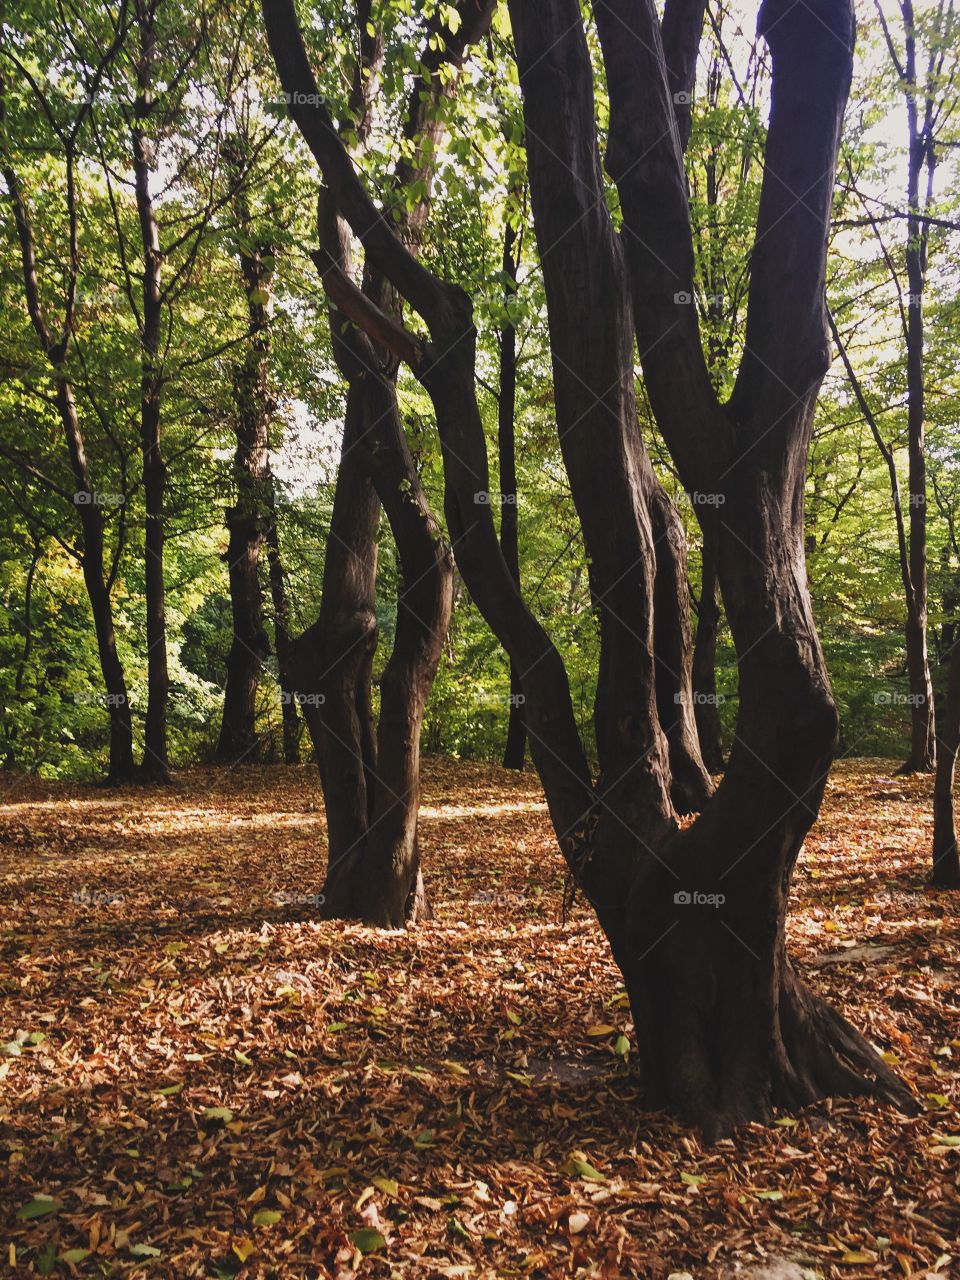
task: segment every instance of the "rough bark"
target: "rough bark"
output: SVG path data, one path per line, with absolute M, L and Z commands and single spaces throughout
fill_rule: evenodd
M 503 555 L 515 582 L 520 585 L 518 497 L 516 459 L 516 433 L 515 429 L 517 364 L 516 326 L 509 313 L 509 307 L 516 295 L 518 264 L 516 253 L 517 234 L 512 224 L 507 222 L 504 229 L 502 267 L 504 279 L 504 295 L 505 319 L 499 334 L 500 360 L 500 376 L 498 406 L 498 449 L 501 511 L 500 524 L 500 544 Z M 505 768 L 523 770 L 526 742 L 520 674 L 511 661 L 510 668 L 510 694 L 508 728 L 502 763 Z
M 836 738 L 837 718 L 812 617 L 802 554 L 803 489 L 815 398 L 828 360 L 824 312 L 825 250 L 840 125 L 852 64 L 853 14 L 849 2 L 766 0 L 760 16 L 773 61 L 773 101 L 755 246 L 745 354 L 732 400 L 721 407 L 713 394 L 692 307 L 678 320 L 673 295 L 692 290 L 692 251 L 683 166 L 653 0 L 613 0 L 596 8 L 612 109 L 608 166 L 618 184 L 628 253 L 613 234 L 603 195 L 597 148 L 591 62 L 577 0 L 511 6 L 523 90 L 533 211 L 546 283 L 560 440 L 590 558 L 590 582 L 602 634 L 595 730 L 602 774 L 595 786 L 576 727 L 563 662 L 521 597 L 501 552 L 492 515 L 471 496 L 490 487 L 474 375 L 476 348 L 469 298 L 431 274 L 406 249 L 365 193 L 316 93 L 291 0 L 263 0 L 268 34 L 284 87 L 299 98 L 293 113 L 355 235 L 430 329 L 425 342 L 373 304 L 333 262 L 324 274 L 327 288 L 353 322 L 403 358 L 431 395 L 444 454 L 447 517 L 462 574 L 478 607 L 521 671 L 530 742 L 560 846 L 576 884 L 595 908 L 630 992 L 649 1100 L 701 1123 L 711 1136 L 836 1092 L 871 1092 L 911 1107 L 909 1094 L 865 1040 L 800 982 L 784 950 L 784 920 L 792 866 L 818 808 Z M 636 327 L 650 402 L 685 485 L 726 498 L 717 544 L 718 568 L 740 666 L 741 716 L 727 774 L 696 822 L 680 830 L 671 802 L 668 748 L 657 714 L 653 656 L 655 554 L 642 478 L 643 453 L 633 400 L 633 328 Z M 725 903 L 690 902 L 684 894 L 724 892 Z

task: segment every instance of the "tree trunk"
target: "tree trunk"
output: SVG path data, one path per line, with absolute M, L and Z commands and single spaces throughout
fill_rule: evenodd
M 426 913 L 417 839 L 420 727 L 447 630 L 452 602 L 452 561 L 431 514 L 400 422 L 393 376 L 377 371 L 373 349 L 366 343 L 367 371 L 351 377 L 319 619 L 294 646 L 296 686 L 320 764 L 328 824 L 328 870 L 323 892 L 325 914 L 393 928 L 412 923 Z M 389 519 L 400 556 L 403 580 L 393 650 L 380 681 L 380 716 L 375 731 L 369 694 L 371 668 L 377 637 L 375 604 L 376 540 L 381 501 Z
M 923 296 L 925 289 L 928 225 L 920 216 L 920 179 L 926 164 L 928 168 L 927 207 L 930 203 L 935 162 L 931 130 L 931 98 L 928 84 L 923 125 L 918 118 L 916 37 L 911 6 L 904 8 L 906 98 L 908 125 L 908 161 L 907 184 L 908 212 L 905 257 L 908 285 L 906 337 L 907 355 L 907 394 L 910 591 L 907 598 L 906 655 L 911 702 L 911 750 L 901 772 L 932 772 L 936 761 L 935 711 L 929 662 L 927 626 L 928 616 L 925 438 L 925 389 Z
M 290 612 L 278 532 L 272 474 L 269 474 L 267 491 L 268 515 L 265 535 L 268 563 L 268 573 L 273 609 L 274 631 L 274 645 L 277 661 L 281 700 L 283 757 L 286 764 L 297 764 L 300 758 L 301 723 L 297 711 L 294 682 L 291 669 L 291 647 Z
M 272 407 L 269 396 L 270 324 L 270 286 L 272 275 L 273 248 L 265 244 L 255 251 L 241 250 L 240 259 L 250 325 L 249 340 L 243 361 L 234 373 L 237 445 L 234 466 L 237 489 L 237 504 L 226 511 L 229 536 L 227 554 L 232 611 L 233 639 L 228 657 L 222 722 L 216 755 L 220 761 L 256 761 L 260 755 L 260 741 L 256 728 L 256 698 L 263 661 L 270 649 L 263 625 L 259 562 L 269 511 L 266 490 L 269 483 L 268 431 Z
M 167 713 L 169 689 L 165 625 L 164 546 L 164 503 L 167 471 L 161 448 L 161 405 L 163 373 L 160 351 L 162 316 L 160 238 L 150 188 L 152 150 L 142 125 L 151 112 L 155 49 L 154 10 L 139 7 L 137 16 L 140 44 L 137 72 L 138 93 L 134 108 L 136 123 L 131 132 L 135 195 L 142 242 L 141 389 L 140 429 L 145 508 L 145 583 L 147 659 L 147 704 L 142 772 L 148 781 L 168 782 Z
M 21 255 L 21 265 L 27 310 L 55 380 L 57 409 L 64 434 L 75 491 L 73 498 L 82 536 L 81 567 L 92 611 L 109 720 L 109 761 L 107 782 L 117 784 L 129 782 L 134 776 L 132 717 L 123 668 L 118 654 L 110 593 L 110 579 L 105 569 L 104 518 L 98 496 L 93 487 L 72 386 L 65 364 L 71 303 L 68 299 L 63 335 L 56 340 L 49 327 L 41 300 L 34 232 L 17 173 L 11 166 L 5 166 L 2 171 L 13 206 Z M 74 221 L 71 236 L 71 253 L 75 265 L 76 241 Z M 73 154 L 67 151 L 68 173 L 72 174 Z M 3 113 L 3 100 L 0 94 L 0 121 Z M 71 208 L 71 218 L 75 220 L 77 212 Z
M 65 432 L 74 480 L 78 487 L 76 500 L 83 538 L 81 566 L 93 618 L 110 726 L 108 782 L 114 784 L 130 783 L 135 777 L 132 719 L 124 672 L 117 648 L 108 577 L 105 566 L 104 529 L 103 509 L 90 485 L 89 472 L 71 384 L 60 368 L 57 372 L 57 405 Z
M 947 694 L 939 724 L 933 804 L 933 861 L 931 884 L 944 888 L 960 888 L 960 854 L 958 854 L 954 798 L 955 765 L 960 741 L 960 641 L 954 640 L 950 656 Z
M 518 264 L 515 254 L 517 235 L 511 223 L 507 222 L 504 229 L 503 260 L 505 319 L 500 331 L 500 376 L 498 410 L 498 447 L 500 482 L 500 544 L 502 553 L 516 584 L 520 586 L 518 507 L 515 424 L 517 359 L 516 342 L 516 326 L 509 313 L 509 308 L 516 296 Z M 523 770 L 526 744 L 522 689 L 519 672 L 511 661 L 508 731 L 502 762 L 504 768 Z
M 716 682 L 716 656 L 720 619 L 720 612 L 717 595 L 716 557 L 705 536 L 703 550 L 700 600 L 694 646 L 692 677 L 694 692 L 694 707 L 701 750 L 705 766 L 714 775 L 724 770 L 721 723 Z
M 604 197 L 597 147 L 592 63 L 577 0 L 510 4 L 523 94 L 532 205 L 546 289 L 560 443 L 584 534 L 602 643 L 595 720 L 600 777 L 594 784 L 576 726 L 564 664 L 520 595 L 500 549 L 492 515 L 472 497 L 490 484 L 475 382 L 476 338 L 469 300 L 412 257 L 370 200 L 320 103 L 291 0 L 263 0 L 268 36 L 295 117 L 366 252 L 427 323 L 428 342 L 379 309 L 331 262 L 326 288 L 354 322 L 406 361 L 432 397 L 444 454 L 447 518 L 461 572 L 476 604 L 521 671 L 531 747 L 569 874 L 596 910 L 629 991 L 649 1099 L 703 1125 L 710 1137 L 835 1092 L 877 1094 L 912 1109 L 911 1095 L 861 1036 L 802 985 L 785 954 L 784 924 L 792 867 L 819 805 L 836 738 L 837 718 L 812 617 L 803 550 L 803 493 L 814 406 L 828 359 L 824 306 L 827 232 L 843 108 L 850 82 L 854 23 L 850 0 L 765 0 L 759 22 L 773 62 L 772 107 L 753 257 L 744 360 L 729 404 L 715 399 L 692 308 L 674 304 L 692 291 L 692 247 L 686 185 L 656 10 L 651 0 L 607 0 L 595 10 L 610 100 L 608 168 L 618 185 L 624 242 L 615 235 Z M 718 570 L 740 668 L 740 716 L 728 773 L 695 822 L 681 829 L 670 801 L 669 753 L 657 712 L 653 645 L 656 560 L 643 479 L 645 453 L 635 418 L 633 326 L 650 401 L 685 487 L 725 499 L 717 544 Z

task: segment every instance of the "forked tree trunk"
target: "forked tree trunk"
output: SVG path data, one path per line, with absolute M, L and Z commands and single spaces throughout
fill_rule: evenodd
M 405 359 L 431 395 L 444 452 L 447 518 L 462 574 L 479 608 L 522 671 L 531 746 L 559 842 L 573 877 L 597 912 L 629 991 L 649 1099 L 702 1124 L 710 1136 L 836 1092 L 871 1092 L 911 1107 L 910 1095 L 861 1036 L 802 985 L 785 954 L 784 925 L 792 866 L 818 808 L 836 739 L 837 718 L 811 613 L 802 542 L 804 478 L 816 396 L 828 359 L 824 312 L 825 250 L 842 113 L 851 75 L 854 13 L 848 0 L 765 0 L 760 19 L 773 61 L 772 108 L 754 253 L 745 356 L 731 401 L 722 407 L 714 395 L 692 308 L 675 306 L 674 295 L 692 293 L 692 247 L 685 179 L 659 25 L 652 0 L 607 0 L 595 7 L 611 107 L 608 167 L 619 187 L 623 248 L 607 213 L 597 152 L 592 64 L 577 0 L 511 4 L 523 93 L 532 204 L 546 286 L 560 443 L 585 537 L 602 643 L 595 722 L 601 777 L 594 784 L 577 730 L 563 661 L 521 598 L 499 547 L 492 515 L 471 497 L 490 485 L 475 386 L 476 343 L 469 300 L 416 262 L 373 206 L 319 101 L 290 0 L 263 0 L 268 36 L 294 115 L 365 250 L 429 326 L 427 343 L 379 309 L 332 263 L 324 277 L 329 291 L 353 321 Z M 717 564 L 740 666 L 740 718 L 727 774 L 696 822 L 680 830 L 670 799 L 669 753 L 657 712 L 653 649 L 656 558 L 643 480 L 646 463 L 633 400 L 634 325 L 650 402 L 686 488 L 724 496 Z
M 958 852 L 954 797 L 955 769 L 960 737 L 960 640 L 954 638 L 950 657 L 947 693 L 942 713 L 938 718 L 937 756 L 933 804 L 933 861 L 931 884 L 945 888 L 960 888 L 960 856 Z
M 358 335 L 350 335 L 353 348 L 363 350 L 366 370 L 352 370 L 319 619 L 294 645 L 294 680 L 318 756 L 328 823 L 328 869 L 323 891 L 325 914 L 390 927 L 413 923 L 427 913 L 417 838 L 420 728 L 447 631 L 452 600 L 452 560 L 430 511 L 400 420 L 394 377 L 379 369 L 373 347 Z M 398 599 L 397 625 L 392 653 L 380 680 L 380 713 L 375 727 L 370 697 L 370 675 L 377 638 L 375 595 L 377 533 L 382 501 L 399 551 L 403 584 Z M 345 343 L 343 316 L 333 320 Z
M 260 573 L 260 554 L 270 516 L 266 490 L 270 484 L 268 438 L 271 409 L 268 384 L 270 353 L 270 286 L 272 274 L 273 248 L 265 245 L 254 251 L 241 250 L 240 259 L 250 325 L 248 347 L 234 377 L 237 445 L 234 464 L 238 501 L 226 511 L 229 536 L 227 555 L 231 602 L 233 637 L 228 657 L 222 721 L 216 755 L 221 761 L 258 760 L 260 753 L 260 742 L 256 727 L 256 699 L 263 662 L 270 650 L 263 624 Z
M 452 604 L 453 560 L 434 518 L 406 439 L 397 401 L 397 359 L 354 327 L 345 315 L 333 311 L 331 329 L 335 357 L 348 386 L 345 427 L 326 557 L 320 617 L 294 646 L 293 676 L 319 761 L 328 821 L 328 861 L 323 910 L 330 916 L 357 917 L 372 925 L 403 927 L 429 914 L 420 863 L 417 828 L 421 726 L 448 629 Z M 492 15 L 493 1 L 461 0 L 458 22 L 450 27 L 435 16 L 410 95 L 404 125 L 405 147 L 393 173 L 394 225 L 414 250 L 426 218 L 444 117 L 441 107 L 456 82 L 449 72 L 459 66 L 468 47 L 485 32 Z M 370 675 L 377 638 L 375 585 L 378 531 L 381 503 L 396 544 L 402 577 L 393 650 L 380 678 L 380 713 L 374 726 Z M 351 101 L 356 133 L 365 137 L 382 49 L 363 8 L 359 13 L 362 56 Z M 318 223 L 322 248 L 314 257 L 321 275 L 346 270 L 350 247 L 334 201 L 322 197 Z M 371 261 L 365 263 L 363 291 L 374 310 L 394 308 L 389 284 Z M 406 204 L 410 188 L 423 188 L 411 209 Z
M 500 375 L 498 409 L 498 447 L 501 509 L 500 524 L 500 546 L 515 583 L 520 584 L 518 497 L 516 459 L 516 392 L 517 368 L 516 326 L 509 314 L 509 306 L 516 296 L 518 264 L 515 254 L 517 236 L 514 227 L 507 221 L 504 230 L 502 269 L 504 277 L 504 303 L 507 313 L 499 334 L 500 356 Z M 526 742 L 522 686 L 519 672 L 511 661 L 508 730 L 502 762 L 504 768 L 523 770 Z

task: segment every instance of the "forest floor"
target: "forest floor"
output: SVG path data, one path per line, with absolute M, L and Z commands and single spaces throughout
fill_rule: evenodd
M 420 840 L 436 919 L 409 933 L 387 933 L 311 920 L 324 869 L 324 820 L 313 768 L 191 769 L 167 789 L 138 792 L 8 780 L 0 783 L 0 1262 L 13 1275 L 368 1277 L 722 1277 L 738 1273 L 807 1277 L 960 1275 L 960 1000 L 957 897 L 925 889 L 930 780 L 894 778 L 890 761 L 841 763 L 795 874 L 789 942 L 802 972 L 895 1062 L 926 1108 L 916 1119 L 864 1101 L 837 1101 L 708 1147 L 667 1117 L 643 1113 L 624 1038 L 632 1033 L 616 970 L 592 917 L 578 902 L 563 920 L 564 875 L 535 776 L 428 758 Z

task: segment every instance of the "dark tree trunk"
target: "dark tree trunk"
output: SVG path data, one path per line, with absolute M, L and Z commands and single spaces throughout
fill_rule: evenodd
M 324 887 L 325 913 L 392 928 L 412 923 L 426 913 L 417 839 L 420 727 L 447 630 L 452 599 L 452 560 L 431 514 L 400 422 L 393 377 L 377 368 L 374 350 L 364 339 L 366 371 L 350 379 L 344 437 L 329 538 L 319 619 L 294 646 L 296 688 L 317 751 L 328 821 L 328 871 Z M 399 551 L 403 579 L 393 651 L 380 680 L 380 715 L 375 729 L 370 700 L 370 675 L 377 638 L 375 595 L 377 533 L 382 501 Z
M 425 708 L 441 656 L 452 607 L 453 562 L 432 513 L 405 436 L 396 398 L 397 359 L 334 311 L 331 326 L 335 357 L 348 385 L 345 427 L 329 537 L 319 620 L 295 645 L 293 675 L 319 762 L 328 820 L 328 866 L 324 892 L 326 914 L 388 927 L 413 923 L 428 913 L 417 842 L 420 735 Z M 403 134 L 408 146 L 394 170 L 395 225 L 413 251 L 425 221 L 443 121 L 440 104 L 454 89 L 449 69 L 458 67 L 468 46 L 485 32 L 492 15 L 493 1 L 464 0 L 456 30 L 434 24 L 409 99 Z M 397 547 L 402 577 L 393 650 L 380 680 L 380 714 L 374 728 L 370 680 L 377 637 L 375 588 L 378 529 L 381 503 Z M 323 198 L 318 221 L 322 246 L 315 258 L 322 277 L 345 270 L 349 249 L 334 201 Z M 365 136 L 381 43 L 373 36 L 367 43 L 352 97 L 352 114 Z M 365 262 L 364 293 L 373 309 L 393 309 L 392 289 L 371 260 Z M 406 208 L 407 191 L 417 182 L 425 189 L 411 210 Z M 360 30 L 369 34 L 369 12 L 359 12 Z
M 948 889 L 960 887 L 960 857 L 958 853 L 954 797 L 955 768 L 960 738 L 960 641 L 954 640 L 950 657 L 947 693 L 939 723 L 933 805 L 933 862 L 931 884 Z
M 268 475 L 268 516 L 265 534 L 268 564 L 268 573 L 273 611 L 275 649 L 281 695 L 283 759 L 286 764 L 297 764 L 300 758 L 301 723 L 298 716 L 295 698 L 295 686 L 292 674 L 290 612 L 279 540 L 272 475 Z
M 724 770 L 721 723 L 716 682 L 716 654 L 720 622 L 715 555 L 705 535 L 703 547 L 701 591 L 694 645 L 692 676 L 694 692 L 694 707 L 701 750 L 705 766 L 714 775 Z
M 515 583 L 520 586 L 518 503 L 515 424 L 517 367 L 516 326 L 508 310 L 516 296 L 518 263 L 515 253 L 517 237 L 515 229 L 508 220 L 504 229 L 503 260 L 505 320 L 499 334 L 500 356 L 500 376 L 498 410 L 498 446 L 501 508 L 500 541 L 502 553 Z M 504 768 L 523 770 L 526 744 L 521 676 L 511 661 L 508 732 L 502 761 Z
M 332 263 L 325 275 L 326 288 L 355 323 L 406 361 L 432 397 L 444 454 L 447 520 L 463 577 L 478 607 L 522 672 L 529 739 L 558 839 L 574 881 L 593 905 L 628 987 L 649 1099 L 702 1124 L 711 1136 L 833 1093 L 874 1093 L 912 1108 L 911 1096 L 863 1038 L 801 984 L 785 953 L 784 926 L 792 866 L 817 811 L 836 739 L 837 718 L 812 617 L 804 565 L 803 492 L 814 405 L 828 357 L 824 310 L 826 244 L 842 112 L 850 82 L 854 21 L 849 0 L 765 0 L 760 17 L 773 62 L 772 108 L 752 268 L 745 355 L 730 403 L 716 402 L 692 307 L 676 307 L 675 293 L 692 293 L 692 248 L 686 185 L 656 10 L 651 0 L 608 0 L 596 9 L 611 107 L 608 166 L 619 187 L 623 247 L 608 215 L 597 152 L 592 62 L 576 0 L 510 5 L 523 91 L 532 204 L 546 285 L 560 441 L 586 543 L 602 643 L 595 720 L 601 776 L 594 784 L 577 730 L 563 661 L 523 601 L 499 547 L 493 516 L 472 498 L 490 485 L 475 383 L 476 340 L 469 299 L 418 264 L 373 205 L 319 102 L 291 0 L 263 0 L 269 40 L 296 119 L 365 250 L 430 328 L 425 342 L 378 308 Z M 718 569 L 740 667 L 740 717 L 727 774 L 695 823 L 681 829 L 671 802 L 669 752 L 657 712 L 653 651 L 656 560 L 643 479 L 646 460 L 634 408 L 634 326 L 652 409 L 687 489 L 725 497 L 717 544 Z
M 925 391 L 923 299 L 926 277 L 929 224 L 921 215 L 931 205 L 936 157 L 933 134 L 935 113 L 940 107 L 939 93 L 935 94 L 935 55 L 931 56 L 925 92 L 918 92 L 916 36 L 912 4 L 907 0 L 903 7 L 905 50 L 902 81 L 905 85 L 908 128 L 907 215 L 905 259 L 909 292 L 906 311 L 909 543 L 910 584 L 907 594 L 906 651 L 911 717 L 911 749 L 901 772 L 931 772 L 936 764 L 935 711 L 928 653 L 928 607 L 925 436 Z M 926 168 L 927 186 L 925 205 L 921 210 L 920 182 Z
M 65 366 L 72 308 L 72 292 L 68 298 L 62 336 L 57 340 L 50 331 L 41 301 L 34 233 L 17 174 L 9 165 L 2 170 L 13 206 L 21 254 L 21 263 L 27 310 L 56 383 L 56 404 L 65 439 L 75 491 L 73 498 L 82 536 L 81 567 L 92 612 L 109 719 L 109 752 L 108 781 L 117 784 L 129 782 L 135 777 L 131 712 L 123 668 L 118 654 L 110 593 L 111 581 L 105 565 L 104 513 L 92 483 L 72 385 Z M 71 208 L 71 257 L 76 258 L 76 212 Z M 67 150 L 67 166 L 72 182 L 73 152 Z M 0 96 L 0 120 L 3 104 Z
M 138 93 L 134 108 L 136 122 L 131 133 L 135 193 L 142 244 L 141 387 L 140 429 L 145 509 L 145 578 L 147 666 L 147 704 L 142 772 L 147 780 L 161 782 L 168 781 L 167 715 L 169 688 L 165 624 L 164 547 L 164 505 L 167 470 L 161 447 L 161 409 L 163 371 L 160 353 L 162 322 L 161 259 L 158 228 L 150 186 L 152 151 L 143 126 L 151 111 L 155 49 L 154 9 L 140 5 L 137 15 L 140 44 L 137 72 Z
M 268 445 L 268 431 L 272 408 L 268 387 L 270 354 L 270 289 L 274 249 L 266 244 L 255 251 L 241 250 L 240 258 L 250 326 L 247 350 L 234 376 L 237 445 L 234 464 L 238 501 L 226 511 L 229 536 L 227 555 L 231 600 L 233 637 L 227 661 L 223 714 L 216 756 L 221 761 L 257 760 L 260 755 L 260 742 L 256 727 L 256 701 L 262 664 L 269 651 L 269 643 L 264 630 L 259 566 L 261 549 L 270 514 L 266 491 L 270 483 Z

